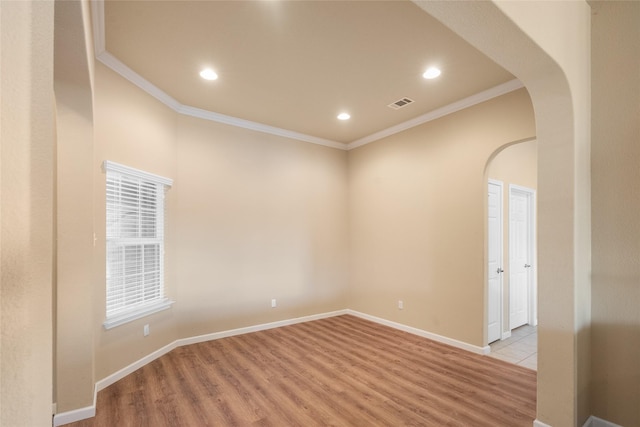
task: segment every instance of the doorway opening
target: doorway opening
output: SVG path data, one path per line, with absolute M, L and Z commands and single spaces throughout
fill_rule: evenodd
M 537 326 L 537 289 L 536 284 L 535 217 L 535 189 L 509 184 L 509 294 L 510 298 L 509 309 L 509 329 L 513 330 L 524 325 Z
M 493 155 L 487 166 L 487 244 L 485 248 L 487 292 L 486 305 L 486 337 L 493 357 L 533 369 L 537 369 L 537 292 L 536 255 L 536 201 L 537 177 L 537 144 L 534 139 L 504 146 Z

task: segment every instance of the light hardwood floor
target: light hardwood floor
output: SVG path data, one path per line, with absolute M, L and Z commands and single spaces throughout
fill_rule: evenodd
M 536 372 L 485 356 L 477 355 L 352 316 L 345 315 L 182 347 L 174 350 L 98 393 L 96 418 L 67 425 L 76 427 L 153 426 L 399 426 L 531 426 L 535 417 L 536 397 Z

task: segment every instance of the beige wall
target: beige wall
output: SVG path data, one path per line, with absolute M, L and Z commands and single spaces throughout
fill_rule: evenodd
M 553 425 L 582 425 L 591 413 L 590 403 L 591 383 L 591 219 L 590 178 L 590 106 L 591 100 L 590 47 L 590 26 L 591 10 L 586 2 L 501 2 L 495 3 L 542 51 L 526 45 L 521 46 L 520 58 L 526 58 L 526 62 L 512 58 L 511 64 L 520 69 L 515 73 L 530 90 L 536 113 L 537 135 L 539 144 L 538 251 L 539 330 L 538 337 L 538 420 Z
M 485 171 L 488 160 L 498 148 L 515 141 L 531 138 L 535 135 L 532 106 L 527 91 L 523 89 L 356 149 L 349 152 L 350 230 L 350 308 L 478 346 L 486 345 L 484 320 L 485 282 L 484 248 L 485 236 L 486 182 Z M 398 310 L 398 300 L 404 301 L 404 310 Z
M 537 144 L 536 139 L 511 145 L 502 150 L 489 162 L 487 175 L 491 179 L 501 181 L 503 185 L 503 256 L 502 267 L 504 271 L 503 278 L 503 320 L 503 332 L 507 332 L 511 329 L 508 322 L 509 316 L 509 297 L 510 283 L 509 260 L 509 214 L 510 208 L 509 185 L 513 184 L 535 190 L 537 189 Z
M 528 88 L 534 106 L 538 147 L 538 290 L 539 294 L 537 420 L 553 426 L 582 425 L 590 413 L 590 354 L 591 279 L 590 122 L 590 8 L 585 1 L 561 2 L 513 2 L 505 1 L 483 2 L 436 2 L 417 0 L 419 5 L 513 74 Z
M 93 282 L 94 294 L 92 323 L 95 346 L 95 376 L 98 381 L 177 339 L 175 315 L 175 310 L 171 309 L 107 330 L 101 325 L 105 318 L 105 193 L 105 175 L 102 169 L 103 160 L 108 160 L 175 180 L 177 151 L 176 134 L 176 113 L 98 62 L 95 68 L 94 129 L 94 159 L 92 165 L 94 189 L 94 219 L 96 240 L 94 278 Z M 176 298 L 175 264 L 173 253 L 175 230 L 173 223 L 176 211 L 176 190 L 170 189 L 167 198 L 167 215 L 169 219 L 166 237 L 166 258 L 165 263 L 167 295 L 171 298 Z M 143 337 L 143 327 L 149 323 L 151 334 L 147 337 Z
M 537 189 L 537 141 L 535 139 L 514 144 L 504 148 L 492 159 L 488 165 L 488 177 L 494 179 L 502 181 L 505 185 L 512 184 L 523 186 L 533 189 Z
M 89 66 L 94 59 L 87 54 L 85 47 L 88 43 L 84 36 L 83 9 L 80 2 L 58 2 L 55 6 L 55 37 L 54 86 L 57 112 L 56 123 L 57 138 L 56 167 L 56 277 L 55 322 L 56 332 L 54 396 L 58 411 L 62 412 L 93 404 L 94 376 L 93 325 L 91 321 L 93 314 L 93 273 L 96 260 L 93 255 L 93 100 Z
M 93 282 L 94 259 L 93 234 L 93 177 L 92 173 L 93 155 L 92 136 L 92 120 L 83 113 L 91 114 L 91 96 L 86 110 L 80 112 L 67 103 L 65 97 L 76 90 L 57 84 L 56 89 L 57 119 L 57 189 L 56 210 L 57 214 L 56 271 L 57 282 L 56 291 L 56 400 L 59 410 L 63 411 L 91 405 L 93 401 L 93 328 L 92 324 L 94 287 Z
M 176 237 L 174 256 L 177 270 L 179 323 L 181 336 L 190 336 L 336 310 L 345 308 L 345 291 L 347 284 L 347 152 L 182 116 L 178 120 L 178 155 L 175 193 L 177 208 L 175 217 Z M 277 299 L 277 308 L 270 307 L 272 297 Z
M 174 179 L 174 184 L 167 194 L 168 227 L 166 249 L 166 284 L 168 296 L 177 302 L 171 309 L 106 331 L 101 326 L 104 316 L 104 262 L 96 263 L 94 308 L 95 364 L 96 379 L 101 379 L 177 339 L 345 308 L 344 292 L 347 285 L 347 239 L 346 152 L 179 115 L 102 65 L 97 63 L 95 93 L 95 159 L 93 163 L 96 247 L 95 259 L 104 260 L 104 175 L 99 167 L 106 159 Z M 143 324 L 150 324 L 151 334 L 145 338 L 142 333 Z M 277 308 L 270 308 L 272 298 L 277 298 Z
M 469 195 L 469 205 L 479 213 L 470 232 L 476 244 L 464 245 L 476 262 L 474 266 L 476 285 L 470 288 L 460 313 L 478 321 L 470 330 L 465 320 L 452 329 L 423 321 L 419 306 L 412 305 L 419 290 L 406 289 L 403 297 L 409 317 L 395 320 L 478 345 L 483 345 L 484 256 L 483 177 L 488 157 L 501 145 L 533 136 L 532 107 L 524 89 L 435 122 L 351 152 L 346 152 L 178 115 L 101 64 L 97 64 L 95 81 L 93 193 L 96 244 L 94 260 L 92 334 L 95 358 L 94 379 L 102 379 L 177 339 L 268 322 L 331 311 L 348 307 L 393 319 L 367 303 L 381 292 L 357 287 L 352 299 L 347 300 L 349 260 L 357 253 L 348 250 L 349 222 L 362 215 L 358 223 L 369 223 L 372 217 L 366 205 L 355 205 L 347 193 L 363 195 L 377 188 L 376 181 L 366 178 L 370 166 L 378 163 L 363 156 L 379 147 L 391 146 L 391 156 L 382 153 L 380 160 L 403 158 L 410 161 L 417 174 L 425 173 L 425 181 L 435 193 L 424 193 L 412 175 L 401 193 L 411 200 L 414 192 L 425 194 L 422 203 L 431 211 L 431 198 L 446 193 L 445 199 L 455 204 L 458 199 L 434 183 L 448 178 L 455 190 Z M 100 166 L 104 160 L 111 160 L 175 179 L 167 196 L 169 225 L 167 240 L 167 287 L 169 296 L 178 302 L 169 310 L 104 331 L 104 180 Z M 424 311 L 434 313 L 453 298 L 445 287 L 435 285 Z M 365 260 L 351 273 L 373 274 L 369 263 L 394 270 L 392 261 Z M 462 202 L 458 223 L 467 224 L 467 207 Z M 416 163 L 413 150 L 417 149 L 431 166 Z M 464 293 L 467 277 L 454 279 Z M 142 325 L 149 323 L 151 336 L 143 338 Z M 450 243 L 449 255 L 460 247 L 459 239 Z M 78 343 L 69 343 L 58 352 L 71 352 Z M 396 180 L 393 170 L 384 169 L 386 180 Z M 442 251 L 441 245 L 429 246 L 430 255 Z M 442 280 L 451 280 L 443 270 L 435 270 Z M 450 213 L 446 208 L 436 214 L 446 220 Z M 68 326 L 77 334 L 86 336 L 79 326 Z M 82 379 L 76 374 L 70 384 L 82 385 Z M 416 258 L 418 270 L 424 268 L 421 255 Z M 408 230 L 391 237 L 404 240 Z M 397 200 L 397 208 L 403 210 L 406 200 Z M 279 301 L 275 310 L 270 307 L 272 297 Z M 458 238 L 466 239 L 467 232 L 456 231 Z M 359 176 L 363 178 L 360 190 L 355 186 Z M 68 189 L 85 184 L 68 182 Z M 445 258 L 434 258 L 433 266 Z M 422 219 L 413 225 L 423 228 Z M 456 177 L 465 170 L 462 181 Z M 347 182 L 348 166 L 352 174 Z M 67 308 L 61 301 L 60 310 Z
M 52 325 L 54 182 L 55 113 L 53 102 L 53 24 L 54 14 L 52 2 L 2 2 L 0 8 L 0 198 L 0 426 L 45 426 L 51 424 L 53 342 Z
M 638 424 L 638 400 L 636 354 L 637 345 L 628 345 L 637 335 L 637 308 L 638 250 L 633 241 L 637 227 L 635 195 L 632 186 L 618 184 L 637 180 L 636 156 L 637 116 L 637 101 L 628 85 L 629 81 L 637 83 L 636 62 L 629 62 L 619 68 L 608 66 L 606 55 L 629 43 L 633 54 L 625 56 L 628 61 L 637 60 L 637 47 L 632 47 L 633 37 L 594 39 L 594 99 L 598 100 L 593 111 L 594 153 L 593 160 L 594 190 L 593 215 L 594 250 L 593 281 L 593 306 L 589 281 L 589 233 L 584 232 L 585 225 L 589 227 L 589 196 L 588 151 L 589 131 L 585 111 L 589 109 L 588 70 L 584 63 L 589 47 L 584 39 L 586 21 L 584 5 L 578 2 L 536 4 L 536 13 L 512 14 L 512 18 L 528 30 L 529 35 L 545 47 L 556 62 L 541 60 L 536 50 L 518 37 L 509 38 L 509 43 L 500 45 L 500 52 L 485 50 L 501 63 L 502 55 L 520 58 L 522 54 L 510 48 L 522 42 L 522 51 L 532 49 L 528 59 L 511 68 L 533 91 L 541 155 L 539 172 L 543 175 L 544 209 L 542 215 L 546 220 L 543 235 L 545 258 L 544 298 L 550 302 L 545 308 L 541 328 L 541 351 L 539 363 L 539 406 L 538 415 L 541 420 L 556 426 L 581 424 L 590 411 L 589 400 L 596 415 L 624 424 Z M 382 274 L 382 279 L 393 278 L 399 283 L 410 283 L 414 274 L 426 277 L 432 272 L 421 272 L 413 267 L 422 261 L 412 257 L 425 247 L 425 235 L 415 236 L 410 228 L 400 223 L 404 214 L 394 203 L 410 201 L 422 213 L 431 208 L 424 201 L 401 193 L 412 189 L 414 179 L 429 174 L 413 164 L 418 162 L 403 155 L 420 144 L 405 139 L 409 132 L 360 148 L 349 155 L 349 167 L 354 168 L 349 177 L 350 204 L 373 206 L 374 210 L 361 212 L 363 216 L 359 223 L 351 225 L 351 238 L 368 239 L 362 231 L 369 229 L 382 244 L 359 252 L 354 260 L 354 248 L 350 250 L 354 272 L 363 271 L 361 255 L 374 259 L 388 255 L 392 264 L 409 269 L 392 269 L 384 265 L 371 264 Z M 284 300 L 266 289 L 259 289 L 258 295 L 244 297 L 237 305 L 258 310 L 252 319 L 239 315 L 228 322 L 217 319 L 213 312 L 208 323 L 206 309 L 200 302 L 191 300 L 190 310 L 183 310 L 177 303 L 171 314 L 151 318 L 152 336 L 145 343 L 141 337 L 141 326 L 145 321 L 118 328 L 110 335 L 99 327 L 95 327 L 97 364 L 95 376 L 99 378 L 157 348 L 175 336 L 203 331 L 209 326 L 215 330 L 278 318 L 271 310 L 263 309 L 264 300 L 275 296 L 280 302 L 290 300 L 291 288 L 286 288 Z M 172 211 L 185 211 L 188 207 L 175 205 L 181 198 L 179 176 L 196 174 L 186 167 L 191 163 L 173 146 L 177 161 L 174 166 L 165 165 L 166 153 L 148 163 L 141 154 L 140 138 L 159 136 L 160 144 L 164 145 L 164 119 L 150 118 L 146 114 L 165 116 L 164 108 L 151 99 L 133 101 L 133 106 L 118 104 L 115 98 L 137 99 L 136 89 L 130 87 L 124 90 L 121 82 L 113 85 L 120 95 L 110 94 L 111 82 L 103 87 L 104 115 L 95 132 L 103 145 L 114 141 L 120 148 L 114 152 L 104 146 L 96 148 L 121 157 L 120 162 L 140 162 L 142 166 L 166 168 L 166 175 L 176 179 L 176 186 L 169 196 Z M 428 329 L 424 322 L 406 311 L 397 312 L 397 295 L 384 294 L 384 287 L 377 281 L 371 289 L 377 297 L 360 299 L 366 290 L 360 275 L 353 277 L 354 291 L 348 300 L 354 307 L 375 307 L 378 315 Z M 175 135 L 185 135 L 189 145 L 201 147 L 203 156 L 219 157 L 221 148 L 204 144 L 204 140 L 216 140 L 217 125 L 200 123 L 196 126 L 188 125 L 192 119 L 173 117 Z M 617 3 L 602 12 L 606 19 L 594 19 L 594 35 L 616 34 L 616 30 L 637 21 L 637 6 L 630 3 L 616 13 Z M 179 297 L 182 288 L 176 282 L 190 275 L 189 264 L 203 266 L 204 260 L 186 260 L 183 268 L 175 264 L 169 268 L 170 291 Z M 257 229 L 258 223 L 246 218 L 229 220 L 221 217 L 242 211 L 229 208 L 220 214 L 210 204 L 206 210 L 232 228 L 244 225 Z M 230 187 L 242 194 L 249 194 L 250 206 L 261 206 L 259 191 L 250 192 L 246 182 L 233 182 Z M 189 247 L 187 240 L 176 235 L 176 230 L 170 230 L 176 249 L 176 258 L 187 258 Z M 298 229 L 296 223 L 284 228 L 277 224 L 266 224 L 271 232 L 259 237 L 261 242 L 269 242 L 277 232 L 286 228 L 293 236 Z M 239 162 L 244 159 L 243 149 L 257 146 L 257 141 L 245 141 L 227 156 Z M 558 18 L 558 26 L 551 23 L 542 35 L 531 29 L 544 21 L 538 13 Z M 232 171 L 207 171 L 201 166 L 196 169 L 209 178 L 233 179 Z M 124 132 L 111 128 L 120 122 L 132 127 L 135 138 L 126 137 L 124 141 L 117 140 Z M 103 299 L 96 296 L 94 322 L 98 325 L 103 321 Z M 481 344 L 479 329 L 455 337 Z M 281 139 L 276 142 L 276 151 L 291 154 L 288 147 L 297 143 Z M 286 274 L 266 271 L 269 285 L 288 278 Z M 94 160 L 94 179 L 99 187 L 104 178 L 96 169 L 102 158 Z M 243 258 L 260 261 L 260 254 L 255 251 L 248 254 L 233 248 Z M 96 267 L 95 289 L 100 289 L 104 266 Z M 7 162 L 2 157 L 2 198 L 6 198 L 5 171 Z M 549 63 L 560 64 L 566 74 L 556 71 L 542 72 Z M 480 316 L 476 304 L 463 305 L 474 319 Z M 214 299 L 226 297 L 210 291 L 204 282 L 198 279 L 203 290 Z M 219 273 L 229 275 L 231 271 L 243 271 L 239 263 L 228 267 Z M 385 177 L 387 171 L 398 171 L 397 182 L 389 182 Z M 438 5 L 438 7 L 484 8 L 486 5 Z M 616 73 L 616 78 L 625 82 L 612 86 L 608 73 Z M 571 106 L 552 107 L 559 99 L 570 100 Z M 97 190 L 94 201 L 97 213 L 102 211 L 96 206 L 104 200 Z M 593 312 L 593 346 L 589 338 L 591 308 Z M 442 321 L 442 313 L 436 310 L 429 322 Z M 283 317 L 299 312 L 284 305 Z M 281 178 L 272 176 L 273 180 L 263 185 L 269 190 Z M 354 197 L 353 184 L 361 186 L 366 190 Z M 276 261 L 292 253 L 284 250 L 273 256 Z M 375 223 L 384 225 L 384 231 L 393 229 L 395 233 L 384 233 L 374 227 Z M 220 132 L 221 138 L 230 138 L 237 130 Z M 399 151 L 387 148 L 390 140 L 398 142 Z M 2 300 L 5 305 L 5 272 L 3 268 Z M 555 128 L 552 124 L 563 120 L 571 125 Z M 545 63 L 534 73 L 527 65 Z M 405 297 L 405 307 L 411 307 L 413 294 Z M 601 349 L 610 344 L 616 351 L 615 355 Z M 567 97 L 556 97 L 564 93 L 570 82 L 571 94 Z M 478 261 L 473 260 L 473 275 L 477 277 Z M 199 225 L 205 223 L 206 217 L 193 218 Z M 185 195 L 190 204 L 198 201 L 196 197 Z M 259 274 L 265 275 L 266 264 L 260 264 Z M 328 242 L 325 247 L 338 247 L 340 242 Z M 238 203 L 231 194 L 222 200 Z M 251 282 L 250 272 L 239 285 Z M 457 329 L 440 326 L 433 332 Z M 266 218 L 278 219 L 274 212 L 267 212 Z M 286 272 L 294 276 L 303 277 L 304 272 Z M 630 75 L 619 76 L 620 70 L 630 70 Z M 177 322 L 178 318 L 186 320 L 184 329 Z M 395 254 L 390 248 L 406 250 L 401 254 Z M 490 40 L 478 38 L 478 43 L 490 44 Z M 182 224 L 187 233 L 193 233 L 188 224 Z M 136 111 L 132 116 L 116 110 Z M 381 193 L 390 194 L 389 200 L 380 198 Z M 372 164 L 365 165 L 364 157 L 372 159 Z M 413 166 L 405 171 L 399 165 L 403 164 Z M 2 246 L 4 258 L 6 240 L 3 236 Z M 377 186 L 365 184 L 369 177 Z M 219 253 L 219 248 L 211 248 L 210 253 Z M 387 191 L 395 186 L 397 194 Z M 243 170 L 254 172 L 246 165 Z M 292 210 L 300 207 L 294 202 Z M 277 286 L 273 286 L 276 292 L 282 290 Z M 333 305 L 321 303 L 322 308 Z M 111 76 L 104 80 L 118 80 Z M 566 30 L 571 20 L 571 31 Z M 418 218 L 409 218 L 417 224 Z M 330 286 L 325 292 L 333 293 Z M 294 187 L 292 193 L 300 195 Z M 593 354 L 593 367 L 589 366 Z M 405 188 L 400 183 L 410 183 Z M 473 13 L 476 18 L 483 14 Z
M 640 426 L 640 2 L 593 2 L 592 59 L 593 86 L 592 121 L 593 260 L 592 341 L 592 406 L 594 415 L 625 426 Z

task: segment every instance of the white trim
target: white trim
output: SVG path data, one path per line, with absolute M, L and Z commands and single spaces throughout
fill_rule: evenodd
M 335 311 L 289 319 L 213 333 L 176 340 L 153 352 L 95 383 L 93 405 L 78 409 L 54 415 L 53 425 L 55 427 L 89 418 L 95 417 L 97 397 L 97 393 L 144 366 L 148 364 L 178 347 L 203 342 L 286 326 L 316 320 L 348 314 L 378 323 L 387 326 L 478 354 L 488 355 L 490 351 L 490 346 L 480 347 L 415 328 L 349 309 Z
M 100 391 L 142 367 L 164 355 L 174 349 L 182 346 L 225 338 L 289 325 L 347 314 L 347 310 L 336 311 L 268 323 L 208 334 L 187 338 L 179 339 L 163 347 L 140 359 L 101 380 L 96 383 L 96 390 Z
M 408 121 L 351 142 L 347 144 L 242 119 L 182 104 L 129 67 L 106 50 L 104 16 L 104 0 L 91 0 L 94 46 L 96 57 L 102 63 L 164 104 L 178 113 L 194 117 L 226 124 L 242 128 L 293 139 L 347 151 L 444 116 L 461 110 L 521 88 L 524 86 L 519 80 L 515 79 L 450 104 Z
M 140 368 L 178 347 L 225 338 L 255 332 L 317 320 L 348 314 L 388 326 L 426 338 L 479 354 L 489 354 L 490 346 L 479 347 L 446 337 L 394 322 L 348 309 L 312 315 L 234 329 L 186 338 L 179 339 L 161 348 L 101 380 L 96 383 L 96 390 L 100 391 Z
M 73 411 L 69 411 L 54 415 L 53 420 L 53 426 L 56 427 L 71 423 L 78 421 L 86 420 L 88 418 L 92 418 L 96 416 L 96 407 L 95 402 L 93 405 L 78 409 L 74 409 Z
M 187 345 L 219 339 L 254 332 L 300 323 L 347 314 L 347 310 L 341 310 L 330 312 L 262 324 L 219 332 L 187 338 L 179 339 L 163 347 L 140 359 L 101 380 L 96 383 L 96 390 L 100 391 L 121 379 L 176 348 Z
M 540 421 L 536 419 L 533 423 L 533 427 L 553 427 Z
M 507 339 L 511 337 L 511 331 L 503 331 L 501 335 L 501 340 L 503 340 Z
M 132 321 L 170 308 L 174 301 L 167 298 L 144 307 L 139 307 L 134 310 L 117 315 L 112 316 L 103 322 L 103 327 L 108 330 Z
M 503 271 L 504 261 L 504 182 L 499 180 L 489 178 L 487 184 L 487 195 L 489 192 L 489 185 L 493 185 L 498 186 L 500 190 L 499 211 L 500 218 L 499 231 L 500 239 L 499 250 L 500 252 L 499 257 L 500 259 L 499 266 Z M 500 339 L 503 339 L 505 322 L 504 315 L 504 274 L 500 273 L 499 286 L 499 296 L 500 324 L 499 326 L 501 334 Z M 487 214 L 486 220 L 487 230 L 487 246 L 485 260 L 485 268 L 487 268 L 485 279 L 487 301 L 485 325 L 488 338 L 488 310 L 489 288 L 488 254 L 489 239 L 488 230 L 488 205 L 486 206 Z
M 583 426 L 584 427 L 622 427 L 622 426 L 606 420 L 596 417 L 592 415 L 587 420 Z
M 97 388 L 94 386 L 93 404 L 89 406 L 73 410 L 60 413 L 53 416 L 53 427 L 58 427 L 67 424 L 79 421 L 86 419 L 95 417 L 96 413 L 97 392 Z
M 384 319 L 348 309 L 346 313 L 377 323 L 429 339 L 477 354 L 486 355 L 490 353 L 490 348 L 488 345 L 483 347 L 476 346 L 471 344 L 450 338 L 436 334 L 416 328 Z
M 176 111 L 181 114 L 234 126 L 246 129 L 288 138 L 301 141 L 343 150 L 346 150 L 346 144 L 293 131 L 275 127 L 260 123 L 229 116 L 198 108 L 184 105 L 181 105 Z
M 524 87 L 519 80 L 515 79 L 494 87 L 470 96 L 437 109 L 415 118 L 359 139 L 347 144 L 347 150 L 351 150 L 389 136 L 442 117 L 470 107 Z
M 183 346 L 230 337 L 250 333 L 301 323 L 348 314 L 348 310 L 339 310 L 320 314 L 301 317 L 252 326 L 240 328 L 208 334 L 177 340 L 178 346 Z
M 182 105 L 182 104 L 143 77 L 123 63 L 107 51 L 105 51 L 96 56 L 98 60 L 144 91 L 151 95 L 170 108 L 177 112 Z
M 528 308 L 527 306 L 528 314 L 527 323 L 533 326 L 537 326 L 538 321 L 537 316 L 537 272 L 537 243 L 536 238 L 537 234 L 536 203 L 536 190 L 531 188 L 509 183 L 509 219 L 508 223 L 509 229 L 509 236 L 511 236 L 511 224 L 510 213 L 512 197 L 514 193 L 524 194 L 528 199 L 528 212 L 530 224 L 528 231 L 529 250 L 531 259 L 531 266 L 528 273 L 530 275 L 529 280 L 529 286 L 527 290 Z M 509 252 L 509 264 L 511 263 L 511 252 Z M 511 265 L 509 265 L 509 274 L 511 275 Z M 509 251 L 511 251 L 511 247 L 509 244 Z
M 261 132 L 339 149 L 346 150 L 346 144 L 267 125 L 185 105 L 175 99 L 140 75 L 106 50 L 104 19 L 104 0 L 92 0 L 92 9 L 94 40 L 94 47 L 96 55 L 96 59 L 147 93 L 178 113 L 185 115 Z
M 151 181 L 157 183 L 162 184 L 168 187 L 171 187 L 173 183 L 172 179 L 164 177 L 140 170 L 127 166 L 117 163 L 112 161 L 104 160 L 102 166 L 103 172 L 112 171 L 132 176 L 141 179 Z
M 182 104 L 123 63 L 114 56 L 105 50 L 104 52 L 97 56 L 97 59 L 117 73 L 176 112 L 185 115 L 225 124 L 246 129 L 289 138 L 320 145 L 346 150 L 346 144 L 267 125 L 222 114 Z
M 105 51 L 105 39 L 104 16 L 104 0 L 91 0 L 91 10 L 93 33 L 94 48 L 96 57 L 97 57 Z
M 95 386 L 96 388 L 96 393 L 104 389 L 137 370 L 138 369 L 150 363 L 178 347 L 177 341 L 173 341 L 173 342 L 149 354 L 112 374 L 98 381 Z

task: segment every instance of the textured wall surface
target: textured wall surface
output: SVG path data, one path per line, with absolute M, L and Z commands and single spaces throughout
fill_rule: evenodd
M 640 2 L 593 2 L 592 61 L 593 84 L 592 122 L 593 261 L 592 346 L 592 397 L 593 415 L 626 426 L 640 426 L 640 173 Z
M 45 426 L 51 424 L 53 340 L 52 327 L 53 252 L 54 154 L 55 145 L 53 91 L 53 2 L 0 2 L 1 85 L 0 128 L 0 195 L 1 199 L 0 222 L 0 426 Z

